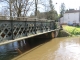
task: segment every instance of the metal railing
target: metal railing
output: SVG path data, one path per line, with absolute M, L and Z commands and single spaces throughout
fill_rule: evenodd
M 56 29 L 55 28 L 55 22 L 51 20 L 41 19 L 33 18 L 19 17 L 14 17 L 4 16 L 0 16 L 0 43 L 3 42 L 4 42 L 8 40 L 14 40 L 14 39 L 23 37 L 32 35 L 45 32 L 52 30 Z

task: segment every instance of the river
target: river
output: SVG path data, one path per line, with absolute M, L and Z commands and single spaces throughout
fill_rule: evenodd
M 80 60 L 80 37 L 64 37 L 62 38 L 55 38 L 47 42 L 37 46 L 34 48 L 29 51 L 31 52 L 28 51 L 17 57 L 11 60 Z

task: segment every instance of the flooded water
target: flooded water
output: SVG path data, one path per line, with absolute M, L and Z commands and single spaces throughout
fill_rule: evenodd
M 50 41 L 40 45 L 32 49 L 33 50 L 29 52 L 29 51 L 21 55 L 16 58 L 12 59 L 15 60 L 80 60 L 80 37 L 67 37 L 65 38 L 57 38 L 50 40 Z
M 0 60 L 9 60 L 14 57 L 18 55 L 20 55 L 14 50 L 17 48 L 18 48 L 17 42 L 15 42 L 13 43 L 8 44 L 1 46 L 0 47 Z

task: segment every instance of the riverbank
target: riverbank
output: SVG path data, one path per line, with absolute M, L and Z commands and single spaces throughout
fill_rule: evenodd
M 69 33 L 70 35 L 75 36 L 79 36 L 80 34 L 80 27 L 75 27 L 71 26 L 63 25 L 63 30 Z
M 59 37 L 70 37 L 73 36 L 69 33 L 63 30 L 60 30 L 58 36 Z

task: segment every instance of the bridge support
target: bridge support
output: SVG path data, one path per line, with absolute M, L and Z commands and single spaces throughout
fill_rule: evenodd
M 57 31 L 53 31 L 45 34 L 45 37 L 51 39 L 56 38 L 58 36 L 59 30 L 55 30 Z
M 51 32 L 51 38 L 55 38 L 55 32 Z
M 55 31 L 55 37 L 57 37 L 59 32 L 59 30 Z
M 47 39 L 51 39 L 55 38 L 55 32 L 48 32 L 50 33 L 46 33 L 45 36 Z

